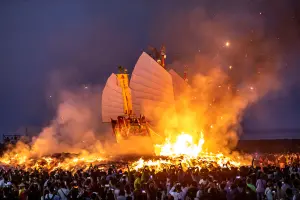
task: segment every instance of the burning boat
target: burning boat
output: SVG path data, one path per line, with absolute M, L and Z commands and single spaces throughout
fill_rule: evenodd
M 174 93 L 176 89 L 175 85 L 187 84 L 185 80 L 180 77 L 174 70 L 167 71 L 165 61 L 166 57 L 164 45 L 159 52 L 158 50 L 152 48 L 152 56 L 145 52 L 142 53 L 137 62 L 129 79 L 129 74 L 125 68 L 120 66 L 118 74 L 112 73 L 108 79 L 102 93 L 102 121 L 105 123 L 111 123 L 114 135 L 116 136 L 117 141 L 123 139 L 127 139 L 131 136 L 150 136 L 154 134 L 160 136 L 153 130 L 160 114 L 159 112 L 165 108 L 171 109 L 176 113 L 175 98 Z

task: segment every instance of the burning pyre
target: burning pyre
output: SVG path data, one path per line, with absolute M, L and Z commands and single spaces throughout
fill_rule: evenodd
M 203 133 L 198 142 L 194 143 L 192 136 L 186 133 L 178 134 L 176 141 L 172 143 L 168 137 L 165 143 L 161 145 L 156 144 L 155 147 L 156 151 L 156 155 L 150 158 L 136 158 L 109 156 L 106 154 L 89 154 L 87 151 L 80 154 L 72 154 L 68 153 L 54 154 L 49 156 L 36 157 L 27 153 L 29 152 L 27 151 L 16 153 L 13 151 L 9 151 L 4 154 L 0 160 L 0 165 L 5 169 L 13 167 L 18 169 L 31 170 L 41 170 L 54 171 L 60 169 L 74 172 L 80 169 L 87 170 L 92 166 L 105 170 L 112 165 L 114 165 L 123 170 L 127 170 L 128 166 L 131 170 L 135 170 L 137 171 L 147 166 L 150 169 L 160 170 L 174 166 L 180 166 L 184 169 L 187 169 L 191 167 L 201 168 L 218 167 L 224 168 L 237 167 L 250 164 L 250 160 L 248 159 L 237 157 L 233 159 L 220 153 L 210 153 L 201 149 L 204 143 Z

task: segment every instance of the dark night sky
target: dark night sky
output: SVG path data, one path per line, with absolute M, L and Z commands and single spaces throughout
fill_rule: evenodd
M 300 49 L 299 41 L 300 31 L 300 3 L 296 0 L 243 0 L 227 1 L 221 0 L 211 1 L 207 0 L 187 1 L 140 1 L 134 0 L 104 1 L 100 0 L 80 1 L 44 1 L 22 0 L 16 1 L 2 0 L 0 4 L 0 90 L 1 94 L 0 105 L 0 132 L 15 131 L 18 127 L 26 125 L 41 126 L 47 123 L 53 116 L 49 95 L 54 95 L 58 92 L 60 87 L 80 87 L 84 84 L 103 85 L 106 79 L 120 64 L 132 69 L 141 51 L 149 45 L 157 46 L 163 43 L 167 45 L 169 62 L 176 59 L 183 60 L 194 56 L 198 51 L 199 45 L 202 51 L 215 51 L 214 45 L 217 39 L 229 38 L 232 43 L 238 38 L 245 33 L 246 27 L 262 30 L 263 38 L 280 38 L 278 44 L 284 69 L 281 73 L 282 87 L 280 91 L 268 95 L 259 102 L 249 108 L 245 115 L 244 126 L 253 129 L 300 128 L 298 123 L 300 119 L 300 94 L 298 76 L 300 72 L 298 53 Z M 220 38 L 220 34 L 212 32 L 206 38 L 199 27 L 203 24 L 197 22 L 198 18 L 216 27 L 219 15 L 228 17 L 226 21 L 233 29 L 219 30 L 225 38 Z M 237 19 L 241 21 L 245 20 L 244 27 L 233 27 Z M 203 10 L 206 12 L 204 17 L 200 14 Z

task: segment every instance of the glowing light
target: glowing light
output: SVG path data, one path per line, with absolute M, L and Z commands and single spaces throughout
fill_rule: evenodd
M 225 44 L 226 47 L 229 47 L 230 46 L 230 42 L 228 40 Z
M 254 87 L 250 86 L 250 90 L 254 90 Z
M 173 144 L 170 140 L 170 138 L 167 138 L 165 144 L 161 145 L 155 145 L 157 146 L 155 147 L 159 149 L 158 155 L 163 156 L 170 156 L 174 157 L 183 155 L 189 157 L 197 157 L 202 150 L 202 147 L 205 141 L 203 135 L 202 131 L 200 134 L 200 138 L 198 142 L 198 144 L 194 143 L 193 137 L 189 134 L 183 132 L 183 133 L 177 136 L 176 140 Z
M 230 71 L 232 68 L 232 66 L 229 66 Z

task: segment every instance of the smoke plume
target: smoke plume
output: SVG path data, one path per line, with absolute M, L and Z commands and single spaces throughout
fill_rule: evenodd
M 177 115 L 172 117 L 171 110 L 170 113 L 169 120 L 162 120 L 160 124 L 166 128 L 169 135 L 173 138 L 183 131 L 194 134 L 195 138 L 199 138 L 200 132 L 204 132 L 205 140 L 204 148 L 211 150 L 225 150 L 234 148 L 242 131 L 241 122 L 245 111 L 251 104 L 255 103 L 270 92 L 278 91 L 280 89 L 282 80 L 281 73 L 285 66 L 284 60 L 283 51 L 287 49 L 287 43 L 283 44 L 280 38 L 273 33 L 269 33 L 266 23 L 267 21 L 263 15 L 265 13 L 256 13 L 245 7 L 240 8 L 240 12 L 232 12 L 220 11 L 213 14 L 202 7 L 195 7 L 187 13 L 183 11 L 178 16 L 170 20 L 168 28 L 165 29 L 164 35 L 168 35 L 172 40 L 169 44 L 177 50 L 169 50 L 172 52 L 176 51 L 180 56 L 168 67 L 175 68 L 177 72 L 183 74 L 183 67 L 187 65 L 189 68 L 189 77 L 191 88 L 178 94 L 179 97 L 176 103 Z M 175 118 L 179 119 L 178 120 L 177 130 L 172 130 L 171 126 L 168 121 Z M 166 113 L 165 108 L 162 112 Z

